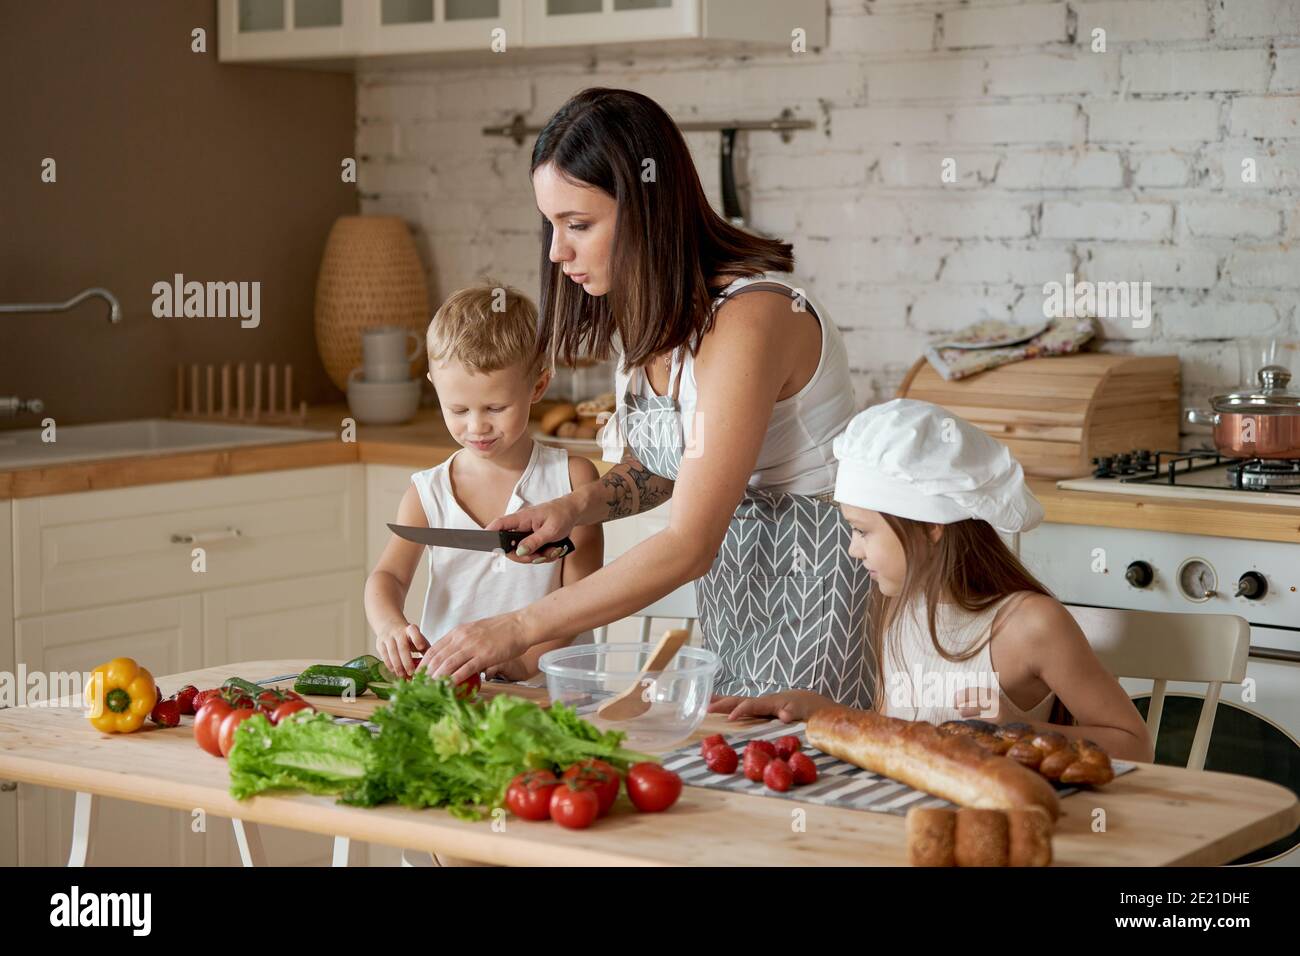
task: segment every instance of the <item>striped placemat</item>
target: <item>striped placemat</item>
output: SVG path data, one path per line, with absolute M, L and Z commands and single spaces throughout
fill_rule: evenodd
M 737 773 L 723 775 L 708 770 L 698 742 L 673 751 L 663 757 L 663 766 L 679 774 L 686 785 L 852 809 L 903 815 L 913 806 L 928 808 L 954 807 L 952 803 L 823 753 L 808 745 L 804 723 L 786 724 L 777 719 L 724 734 L 728 742 L 741 755 L 746 742 L 761 739 L 771 740 L 788 735 L 798 736 L 803 750 L 818 767 L 818 779 L 812 784 L 792 787 L 786 792 L 773 791 L 762 783 L 748 780 L 738 767 Z M 1116 777 L 1135 768 L 1133 763 L 1112 759 Z M 1056 785 L 1058 796 L 1064 797 L 1079 791 L 1079 787 Z

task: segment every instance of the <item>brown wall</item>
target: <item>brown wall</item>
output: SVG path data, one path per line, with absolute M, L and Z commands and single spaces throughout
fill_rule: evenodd
M 86 286 L 105 286 L 122 301 L 123 322 L 109 325 L 107 303 L 95 298 L 66 313 L 0 316 L 0 394 L 44 399 L 46 413 L 63 424 L 169 415 L 173 404 L 175 364 L 255 360 L 294 363 L 296 392 L 311 403 L 342 400 L 319 365 L 312 328 L 315 279 L 326 235 L 336 216 L 357 212 L 356 186 L 340 182 L 340 161 L 353 154 L 355 99 L 352 74 L 218 64 L 215 0 L 0 0 L 0 303 L 64 301 Z M 179 272 L 189 281 L 261 281 L 261 326 L 242 330 L 237 318 L 154 318 L 152 285 Z M 0 417 L 0 429 L 37 426 L 40 416 Z M 40 182 L 41 162 L 47 156 L 57 161 L 57 184 Z M 190 52 L 190 30 L 207 29 L 207 53 Z

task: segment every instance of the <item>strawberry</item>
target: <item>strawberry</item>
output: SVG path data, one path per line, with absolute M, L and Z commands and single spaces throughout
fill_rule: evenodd
M 746 753 L 755 750 L 766 753 L 770 757 L 776 757 L 778 754 L 775 746 L 771 741 L 763 740 L 752 740 L 747 744 L 745 749 Z
M 196 713 L 195 700 L 200 691 L 193 685 L 187 685 L 179 690 L 175 697 L 179 706 L 180 714 L 185 715 L 193 715 Z
M 720 774 L 731 774 L 736 772 L 739 762 L 737 752 L 731 747 L 723 743 L 709 748 L 705 756 L 706 765 L 712 772 Z
M 701 756 L 707 757 L 709 750 L 718 745 L 726 745 L 725 737 L 720 734 L 715 734 L 704 738 L 701 743 Z
M 153 721 L 164 727 L 177 727 L 180 722 L 180 707 L 176 698 L 168 698 L 157 703 L 149 716 Z
M 775 752 L 775 756 L 788 761 L 791 755 L 797 752 L 802 748 L 798 737 L 793 735 L 787 735 L 776 739 L 774 743 Z
M 744 753 L 743 762 L 743 773 L 749 780 L 757 782 L 763 780 L 766 766 L 773 758 L 765 751 L 759 748 L 747 747 Z
M 767 763 L 763 773 L 763 781 L 768 788 L 781 793 L 789 790 L 793 781 L 793 776 L 789 765 L 783 760 L 779 758 L 774 758 Z
M 799 785 L 811 784 L 817 780 L 818 772 L 816 765 L 810 757 L 800 751 L 789 757 L 788 764 L 793 776 L 794 784 Z

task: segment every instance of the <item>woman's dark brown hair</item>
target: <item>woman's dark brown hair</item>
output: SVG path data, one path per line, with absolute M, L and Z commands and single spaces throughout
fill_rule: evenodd
M 867 614 L 868 640 L 877 662 L 875 705 L 879 711 L 884 706 L 883 672 L 886 653 L 897 663 L 900 659 L 893 641 L 887 640 L 900 613 L 909 612 L 918 597 L 925 599 L 926 623 L 933 647 L 946 661 L 966 661 L 978 654 L 981 644 L 953 654 L 938 640 L 936 622 L 938 604 L 946 598 L 968 612 L 980 612 L 1017 591 L 1051 595 L 1047 588 L 1030 573 L 986 521 L 967 519 L 943 525 L 938 541 L 931 541 L 929 523 L 880 513 L 902 544 L 907 566 L 900 594 L 888 598 L 873 587 Z M 1072 723 L 1072 718 L 1058 700 L 1049 721 L 1055 723 Z
M 604 297 L 593 297 L 565 278 L 560 265 L 549 260 L 553 226 L 543 215 L 538 348 L 552 363 L 571 365 L 578 357 L 611 358 L 613 333 L 618 332 L 625 356 L 624 371 L 645 363 L 661 352 L 685 345 L 694 352 L 714 321 L 710 282 L 720 275 L 751 275 L 768 271 L 789 272 L 794 267 L 791 244 L 757 236 L 729 224 L 710 208 L 683 136 L 668 114 L 649 97 L 629 90 L 590 88 L 571 97 L 545 124 L 534 145 L 529 176 L 546 163 L 574 184 L 599 188 L 617 201 L 617 215 L 610 261 L 610 289 Z

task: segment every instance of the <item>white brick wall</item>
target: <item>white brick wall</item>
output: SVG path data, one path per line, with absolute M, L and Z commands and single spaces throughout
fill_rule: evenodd
M 364 211 L 401 214 L 414 224 L 436 300 L 485 272 L 536 292 L 539 218 L 527 177 L 529 147 L 480 133 L 484 125 L 508 122 L 516 112 L 538 125 L 574 91 L 596 84 L 644 91 L 680 119 L 767 118 L 788 107 L 817 126 L 785 143 L 771 134 L 740 136 L 742 198 L 753 226 L 794 242 L 798 271 L 845 334 L 860 404 L 889 396 L 932 332 L 949 332 L 983 316 L 1040 317 L 1045 281 L 1150 281 L 1155 320 L 1144 330 L 1123 321 L 1103 322 L 1104 350 L 1181 355 L 1188 404 L 1236 382 L 1234 339 L 1248 334 L 1300 337 L 1300 19 L 1300 0 L 831 0 L 828 48 L 800 55 L 785 53 L 605 56 L 540 63 L 358 73 L 357 143 Z M 704 188 L 719 207 L 718 133 L 687 136 Z M 1096 29 L 1105 30 L 1106 53 L 1091 50 Z M 940 180 L 948 159 L 955 161 L 954 182 Z

